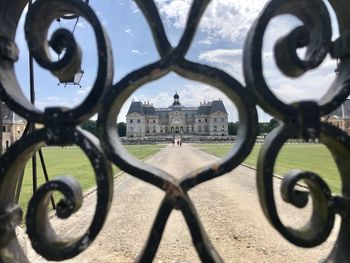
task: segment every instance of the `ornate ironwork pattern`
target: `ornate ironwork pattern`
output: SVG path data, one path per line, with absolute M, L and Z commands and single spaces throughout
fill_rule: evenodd
M 349 203 L 350 140 L 346 133 L 331 125 L 320 122 L 321 116 L 328 114 L 338 107 L 350 94 L 349 62 L 348 19 L 344 19 L 345 11 L 349 4 L 344 1 L 330 1 L 338 17 L 340 36 L 335 42 L 330 41 L 332 36 L 330 17 L 324 2 L 320 0 L 310 0 L 286 1 L 272 0 L 266 6 L 250 30 L 246 41 L 244 53 L 244 73 L 248 88 L 253 91 L 260 106 L 266 111 L 282 121 L 282 125 L 274 130 L 264 144 L 259 155 L 257 170 L 257 181 L 259 196 L 264 213 L 272 225 L 288 240 L 298 246 L 307 247 L 313 247 L 322 243 L 327 239 L 333 227 L 335 214 L 339 214 L 342 219 L 341 227 L 337 241 L 332 252 L 325 262 L 350 262 L 350 253 L 347 247 L 349 243 Z M 291 137 L 296 135 L 306 139 L 317 137 L 331 152 L 337 165 L 342 181 L 342 196 L 332 196 L 329 188 L 320 176 L 310 171 L 291 171 L 284 176 L 281 189 L 282 198 L 287 202 L 298 207 L 304 207 L 308 201 L 308 195 L 294 189 L 297 183 L 302 180 L 308 185 L 313 203 L 313 209 L 311 219 L 304 227 L 297 229 L 285 226 L 280 220 L 276 207 L 273 191 L 273 170 L 277 155 L 285 142 Z M 317 67 L 329 52 L 333 58 L 340 59 L 339 73 L 326 94 L 318 101 L 302 101 L 287 105 L 279 100 L 270 90 L 264 78 L 262 68 L 262 45 L 264 33 L 269 22 L 272 18 L 282 14 L 289 14 L 295 16 L 303 22 L 302 26 L 298 27 L 286 36 L 278 40 L 275 46 L 275 59 L 280 70 L 290 77 L 297 77 L 309 70 Z M 305 59 L 299 59 L 296 50 L 300 47 L 306 47 Z
M 158 61 L 132 72 L 113 85 L 112 52 L 107 35 L 87 1 L 77 0 L 37 0 L 29 10 L 26 19 L 25 30 L 28 46 L 38 64 L 58 77 L 65 77 L 77 71 L 80 67 L 82 51 L 71 33 L 64 29 L 59 29 L 47 41 L 48 27 L 56 18 L 69 14 L 84 17 L 93 28 L 99 53 L 97 77 L 90 93 L 82 103 L 73 109 L 59 108 L 46 108 L 44 112 L 34 107 L 25 97 L 16 79 L 14 64 L 17 60 L 19 51 L 14 40 L 19 19 L 26 5 L 27 0 L 2 0 L 0 4 L 0 97 L 10 108 L 33 123 L 42 123 L 44 127 L 26 136 L 12 146 L 0 159 L 0 262 L 29 262 L 16 240 L 15 227 L 21 222 L 22 210 L 14 203 L 18 176 L 33 153 L 44 145 L 59 145 L 76 144 L 83 150 L 90 160 L 95 172 L 97 188 L 97 204 L 93 220 L 85 234 L 72 240 L 64 240 L 58 237 L 50 225 L 47 208 L 53 191 L 60 191 L 64 197 L 57 205 L 57 215 L 61 218 L 66 218 L 79 209 L 83 201 L 79 183 L 69 177 L 59 177 L 41 186 L 30 200 L 26 217 L 27 231 L 34 249 L 46 259 L 60 261 L 73 257 L 85 250 L 98 234 L 106 218 L 113 194 L 112 162 L 131 175 L 164 191 L 165 196 L 161 204 L 147 241 L 135 262 L 151 262 L 156 254 L 167 221 L 173 209 L 181 210 L 189 227 L 194 245 L 202 262 L 222 262 L 221 257 L 211 244 L 187 192 L 201 183 L 223 175 L 237 167 L 249 154 L 254 144 L 258 125 L 256 103 L 283 123 L 271 133 L 261 150 L 257 172 L 257 179 L 259 195 L 264 212 L 271 223 L 287 240 L 299 246 L 308 247 L 316 246 L 325 240 L 333 227 L 335 214 L 340 214 L 343 219 L 338 240 L 326 262 L 350 262 L 349 241 L 349 204 L 350 182 L 346 177 L 350 172 L 350 138 L 338 128 L 320 122 L 320 117 L 334 110 L 350 93 L 349 70 L 348 17 L 346 0 L 336 0 L 330 1 L 339 19 L 340 39 L 331 42 L 331 24 L 327 8 L 322 0 L 271 0 L 256 21 L 248 34 L 244 54 L 244 68 L 246 87 L 226 73 L 218 69 L 189 61 L 185 58 L 201 18 L 210 0 L 194 0 L 183 36 L 175 48 L 169 42 L 156 6 L 152 0 L 135 0 L 149 23 L 160 57 Z M 116 118 L 123 104 L 134 91 L 143 85 L 163 77 L 172 71 L 183 77 L 208 84 L 222 91 L 232 100 L 239 112 L 240 126 L 238 139 L 228 156 L 215 164 L 190 173 L 180 180 L 166 172 L 144 164 L 133 158 L 124 150 L 116 132 Z M 334 156 L 342 178 L 343 189 L 342 196 L 333 196 L 323 179 L 310 171 L 292 171 L 285 175 L 282 186 L 282 195 L 285 201 L 302 208 L 307 202 L 309 196 L 294 189 L 297 182 L 304 180 L 309 187 L 313 205 L 313 215 L 306 227 L 298 230 L 284 226 L 277 213 L 273 194 L 272 173 L 277 154 L 288 138 L 296 134 L 304 138 L 317 137 L 327 146 Z M 270 91 L 262 72 L 262 43 L 265 30 L 269 21 L 280 14 L 290 14 L 299 18 L 304 24 L 278 41 L 275 48 L 276 61 L 281 71 L 289 76 L 296 77 L 318 66 L 328 53 L 341 61 L 338 75 L 328 92 L 319 102 L 303 101 L 289 105 L 282 102 Z M 98 112 L 98 139 L 78 126 Z M 54 63 L 49 57 L 49 47 L 55 50 L 66 50 L 65 55 Z M 308 49 L 303 60 L 297 56 L 296 49 L 304 46 Z

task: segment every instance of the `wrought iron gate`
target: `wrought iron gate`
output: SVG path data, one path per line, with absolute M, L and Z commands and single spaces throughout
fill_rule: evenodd
M 40 123 L 44 127 L 29 134 L 10 147 L 0 160 L 0 262 L 28 262 L 16 239 L 15 228 L 21 221 L 23 211 L 15 203 L 16 188 L 19 176 L 28 160 L 36 150 L 45 145 L 58 145 L 77 144 L 91 160 L 95 173 L 97 185 L 97 206 L 92 222 L 85 234 L 73 240 L 61 240 L 49 224 L 47 208 L 53 191 L 60 191 L 65 197 L 57 205 L 57 215 L 61 218 L 66 218 L 79 209 L 82 203 L 82 192 L 78 182 L 69 177 L 59 177 L 41 186 L 30 200 L 26 217 L 27 232 L 35 250 L 47 259 L 61 261 L 76 256 L 88 247 L 98 234 L 106 218 L 113 195 L 111 161 L 129 174 L 164 191 L 165 195 L 157 214 L 148 239 L 136 262 L 151 262 L 155 255 L 167 220 L 174 208 L 182 212 L 189 227 L 195 247 L 202 262 L 222 262 L 221 257 L 211 244 L 187 192 L 198 185 L 235 169 L 249 154 L 254 144 L 258 125 L 256 104 L 281 121 L 281 125 L 272 132 L 264 144 L 260 153 L 257 170 L 258 193 L 263 210 L 270 223 L 289 241 L 301 247 L 312 247 L 324 242 L 333 228 L 335 215 L 339 214 L 342 219 L 338 240 L 325 262 L 350 262 L 350 202 L 350 139 L 342 130 L 320 121 L 320 117 L 336 109 L 350 94 L 350 3 L 346 0 L 329 0 L 337 16 L 341 36 L 335 41 L 331 40 L 331 22 L 325 3 L 321 0 L 271 0 L 261 12 L 246 38 L 243 63 L 246 83 L 245 87 L 231 76 L 219 69 L 189 61 L 185 57 L 202 16 L 210 0 L 194 0 L 183 36 L 176 48 L 170 45 L 156 6 L 152 0 L 135 0 L 149 23 L 160 56 L 160 60 L 130 73 L 117 83 L 112 83 L 113 75 L 112 50 L 106 33 L 96 15 L 89 5 L 80 0 L 36 0 L 28 12 L 25 24 L 25 32 L 29 50 L 38 64 L 60 78 L 77 71 L 80 67 L 81 51 L 70 31 L 58 29 L 47 42 L 47 34 L 50 23 L 60 16 L 72 13 L 85 18 L 93 28 L 99 53 L 97 76 L 91 92 L 81 104 L 74 109 L 58 108 L 47 108 L 43 111 L 36 108 L 25 98 L 17 81 L 14 66 L 18 58 L 19 51 L 15 42 L 15 35 L 19 20 L 28 0 L 0 0 L 0 95 L 10 108 L 31 123 Z M 140 86 L 164 76 L 172 71 L 186 78 L 209 84 L 225 93 L 237 107 L 241 126 L 237 142 L 228 156 L 217 164 L 189 174 L 179 181 L 168 173 L 131 160 L 123 149 L 115 129 L 116 117 L 127 98 Z M 342 195 L 333 195 L 321 177 L 310 171 L 291 171 L 284 176 L 282 187 L 282 196 L 285 201 L 299 207 L 305 206 L 309 197 L 313 203 L 313 212 L 310 222 L 302 229 L 289 228 L 282 223 L 277 212 L 273 192 L 272 173 L 277 154 L 288 138 L 297 135 L 303 138 L 318 138 L 332 153 L 342 180 Z M 262 45 L 265 31 L 270 19 L 282 14 L 290 14 L 300 19 L 304 24 L 278 41 L 275 47 L 275 58 L 280 70 L 288 76 L 297 77 L 309 70 L 318 67 L 327 54 L 340 60 L 338 75 L 326 94 L 318 101 L 302 101 L 292 104 L 287 104 L 278 99 L 271 91 L 263 76 Z M 78 126 L 88 119 L 98 112 L 98 139 L 83 130 Z M 49 46 L 54 49 L 66 48 L 65 55 L 56 63 L 49 58 Z M 297 191 L 294 186 L 301 180 L 305 181 L 310 190 L 308 194 Z M 307 47 L 304 59 L 299 58 L 296 51 L 299 47 Z

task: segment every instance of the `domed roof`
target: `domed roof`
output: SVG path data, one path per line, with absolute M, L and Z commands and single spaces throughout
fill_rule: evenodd
M 181 105 L 181 103 L 179 101 L 179 94 L 178 96 L 177 91 L 174 96 L 174 99 L 173 106 L 177 105 Z

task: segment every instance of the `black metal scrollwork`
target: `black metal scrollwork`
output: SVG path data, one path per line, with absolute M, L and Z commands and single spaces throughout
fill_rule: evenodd
M 334 225 L 335 214 L 340 214 L 343 218 L 337 243 L 325 262 L 349 262 L 350 257 L 348 249 L 344 249 L 349 243 L 348 229 L 349 197 L 349 174 L 350 168 L 348 160 L 350 152 L 349 144 L 350 140 L 346 133 L 335 127 L 320 121 L 321 116 L 328 114 L 339 106 L 350 94 L 348 59 L 349 52 L 345 52 L 345 45 L 341 46 L 343 35 L 335 42 L 331 42 L 331 23 L 327 9 L 323 1 L 315 0 L 308 1 L 300 0 L 288 1 L 272 0 L 266 6 L 254 24 L 249 33 L 246 41 L 244 55 L 244 71 L 247 87 L 254 92 L 260 106 L 266 111 L 275 117 L 281 120 L 281 125 L 273 131 L 263 145 L 258 159 L 257 176 L 258 191 L 263 210 L 272 225 L 289 241 L 299 246 L 306 247 L 312 247 L 320 244 L 326 240 Z M 288 139 L 296 135 L 305 139 L 314 138 L 319 138 L 321 143 L 325 144 L 332 154 L 337 165 L 342 179 L 342 197 L 332 195 L 327 185 L 318 174 L 306 171 L 291 171 L 284 176 L 281 188 L 282 197 L 286 202 L 298 207 L 304 207 L 308 201 L 308 195 L 297 190 L 295 186 L 301 179 L 308 186 L 313 204 L 312 215 L 309 222 L 303 227 L 299 229 L 285 226 L 280 219 L 276 207 L 273 189 L 273 170 L 277 155 L 284 144 Z M 278 99 L 270 90 L 263 75 L 262 58 L 262 49 L 263 37 L 267 26 L 272 18 L 282 14 L 294 15 L 302 21 L 303 25 L 295 29 L 287 35 L 278 40 L 275 46 L 275 60 L 280 70 L 288 76 L 296 77 L 318 66 L 329 52 L 335 58 L 340 58 L 341 62 L 340 71 L 326 94 L 318 101 L 302 101 L 291 104 L 287 104 Z M 306 53 L 303 59 L 299 59 L 296 50 L 301 47 L 306 47 Z M 337 6 L 341 1 L 332 1 L 331 4 Z
M 187 192 L 199 184 L 227 173 L 236 167 L 244 160 L 251 150 L 257 133 L 257 115 L 254 104 L 254 99 L 246 89 L 229 75 L 217 69 L 188 61 L 184 57 L 191 43 L 200 18 L 209 2 L 196 0 L 191 7 L 188 21 L 182 37 L 178 46 L 172 47 L 167 38 L 157 10 L 153 1 L 136 1 L 140 8 L 148 19 L 161 59 L 155 62 L 129 74 L 115 85 L 106 95 L 103 102 L 108 110 L 102 111 L 98 118 L 99 133 L 105 150 L 109 159 L 125 171 L 134 176 L 159 188 L 166 193 L 153 226 L 148 240 L 143 250 L 139 256 L 136 262 L 150 262 L 154 257 L 161 239 L 161 235 L 172 210 L 177 209 L 181 210 L 189 227 L 195 247 L 203 262 L 222 262 L 221 258 L 212 246 L 202 226 Z M 229 155 L 218 163 L 193 172 L 178 180 L 164 171 L 144 165 L 130 156 L 123 148 L 115 129 L 116 118 L 124 102 L 140 86 L 164 76 L 171 71 L 188 79 L 200 81 L 213 86 L 222 91 L 237 105 L 241 127 L 238 140 Z
M 90 93 L 82 103 L 74 108 L 47 108 L 42 112 L 30 103 L 24 95 L 17 81 L 13 66 L 18 57 L 18 51 L 14 41 L 16 26 L 27 1 L 1 1 L 0 10 L 8 10 L 8 14 L 1 16 L 0 38 L 1 42 L 0 57 L 0 89 L 1 97 L 12 110 L 26 118 L 30 123 L 42 123 L 44 127 L 26 136 L 12 145 L 0 160 L 0 208 L 2 220 L 1 225 L 5 224 L 2 229 L 0 254 L 1 262 L 27 262 L 26 257 L 16 240 L 14 229 L 21 221 L 21 211 L 14 201 L 17 181 L 29 158 L 41 147 L 45 145 L 63 145 L 74 144 L 79 146 L 88 157 L 95 172 L 97 189 L 97 204 L 94 216 L 90 225 L 85 234 L 72 240 L 64 240 L 57 236 L 50 224 L 48 217 L 48 201 L 54 191 L 60 191 L 64 197 L 57 205 L 57 215 L 61 218 L 66 218 L 79 209 L 82 202 L 82 193 L 79 185 L 72 177 L 59 177 L 41 186 L 30 200 L 26 217 L 27 231 L 34 249 L 49 260 L 64 260 L 75 256 L 88 247 L 98 234 L 106 218 L 110 205 L 113 191 L 111 165 L 100 147 L 98 139 L 77 127 L 101 109 L 100 100 L 105 91 L 111 87 L 113 76 L 112 57 L 109 40 L 94 12 L 86 3 L 79 0 L 37 0 L 28 11 L 26 19 L 25 32 L 29 48 L 39 65 L 48 70 L 58 77 L 65 77 L 75 73 L 80 66 L 82 53 L 72 34 L 68 30 L 60 29 L 54 32 L 51 41 L 47 40 L 48 29 L 52 21 L 66 14 L 73 14 L 85 18 L 91 25 L 94 31 L 99 55 L 97 75 Z M 58 51 L 65 49 L 65 55 L 57 62 L 52 61 L 49 54 L 49 46 Z
M 44 113 L 31 104 L 25 97 L 17 81 L 14 68 L 19 52 L 14 40 L 16 30 L 21 13 L 27 4 L 26 0 L 5 0 L 0 2 L 0 97 L 14 111 L 33 123 L 42 123 L 44 127 L 26 136 L 11 146 L 0 160 L 0 262 L 28 262 L 17 241 L 14 229 L 21 221 L 22 211 L 14 202 L 18 177 L 28 160 L 36 150 L 45 145 L 59 145 L 76 144 L 83 150 L 90 160 L 95 172 L 97 188 L 97 205 L 93 220 L 85 234 L 72 240 L 64 240 L 57 236 L 49 223 L 47 207 L 53 191 L 60 191 L 64 197 L 57 205 L 57 215 L 61 218 L 67 218 L 79 209 L 83 201 L 79 183 L 69 177 L 58 177 L 41 186 L 30 200 L 26 220 L 29 236 L 35 250 L 47 259 L 59 261 L 74 257 L 88 247 L 98 234 L 108 213 L 113 191 L 112 175 L 110 161 L 131 175 L 161 189 L 165 194 L 147 241 L 135 262 L 151 262 L 156 254 L 167 221 L 174 208 L 181 211 L 189 227 L 194 245 L 202 262 L 222 262 L 221 258 L 210 242 L 187 192 L 201 183 L 223 175 L 237 167 L 249 154 L 254 144 L 258 127 L 256 103 L 269 113 L 281 120 L 282 124 L 271 133 L 261 150 L 258 163 L 257 178 L 259 195 L 264 212 L 271 223 L 286 239 L 299 246 L 312 247 L 325 241 L 333 227 L 335 215 L 340 214 L 343 219 L 337 243 L 327 260 L 329 262 L 349 262 L 349 204 L 350 182 L 347 177 L 350 173 L 350 139 L 343 131 L 320 121 L 320 117 L 334 110 L 350 93 L 348 29 L 344 0 L 335 0 L 331 2 L 338 15 L 341 37 L 332 43 L 330 18 L 323 0 L 273 0 L 268 3 L 248 34 L 244 52 L 244 71 L 247 88 L 226 73 L 218 69 L 189 61 L 185 57 L 192 41 L 200 20 L 210 1 L 193 0 L 185 30 L 178 45 L 174 48 L 169 42 L 156 6 L 152 0 L 135 0 L 148 22 L 160 56 L 160 60 L 132 72 L 113 85 L 113 73 L 111 49 L 108 38 L 95 14 L 84 0 L 37 0 L 28 12 L 25 25 L 25 33 L 29 48 L 39 65 L 60 78 L 70 77 L 80 67 L 82 52 L 70 31 L 58 29 L 48 41 L 47 36 L 50 23 L 60 17 L 84 17 L 93 28 L 98 50 L 98 68 L 95 82 L 90 93 L 82 103 L 73 109 L 61 108 L 46 108 Z M 130 156 L 123 148 L 116 131 L 116 118 L 123 104 L 134 91 L 143 85 L 163 77 L 172 71 L 183 77 L 211 85 L 225 93 L 238 109 L 240 128 L 237 140 L 228 156 L 214 164 L 189 173 L 183 179 L 177 179 L 166 172 L 144 164 Z M 308 185 L 313 203 L 313 210 L 310 222 L 302 230 L 284 226 L 278 215 L 273 194 L 273 169 L 277 155 L 287 139 L 297 134 L 305 138 L 319 137 L 332 153 L 340 171 L 343 187 L 342 196 L 332 196 L 327 184 L 317 175 L 308 171 L 291 171 L 285 175 L 282 185 L 282 196 L 285 201 L 298 207 L 304 207 L 308 201 L 309 195 L 294 188 L 301 179 Z M 291 77 L 296 77 L 311 69 L 318 67 L 328 53 L 340 60 L 339 73 L 329 90 L 319 102 L 307 101 L 290 104 L 283 103 L 271 92 L 263 76 L 262 55 L 263 37 L 269 21 L 280 14 L 292 14 L 304 23 L 277 42 L 275 48 L 276 62 L 282 72 Z M 98 130 L 99 140 L 78 126 L 98 112 Z M 50 59 L 49 47 L 59 53 L 65 48 L 65 55 L 56 63 Z M 304 59 L 299 58 L 296 51 L 301 47 L 307 47 Z

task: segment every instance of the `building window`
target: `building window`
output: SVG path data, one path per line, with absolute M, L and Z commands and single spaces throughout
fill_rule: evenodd
M 198 122 L 201 123 L 201 119 L 199 119 Z
M 133 119 L 130 119 L 130 123 L 133 123 Z
M 153 124 L 154 123 L 157 121 L 153 120 Z
M 198 132 L 201 132 L 201 126 L 198 126 Z
M 214 126 L 214 132 L 217 132 L 217 126 Z
M 226 119 L 222 118 L 222 122 L 225 122 L 225 120 Z
M 217 122 L 217 120 L 218 119 L 214 118 L 214 122 Z
M 6 132 L 6 126 L 3 126 L 3 130 L 2 128 L 3 132 Z
M 137 123 L 140 123 L 140 119 L 139 120 L 138 118 Z
M 206 124 L 207 123 L 207 119 L 205 119 Z

